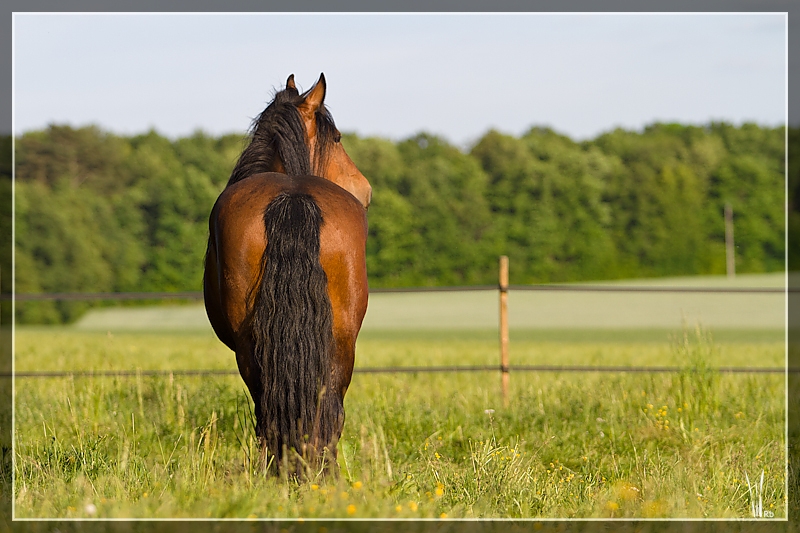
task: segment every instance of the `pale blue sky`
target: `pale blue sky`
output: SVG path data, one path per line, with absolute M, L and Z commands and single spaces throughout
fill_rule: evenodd
M 785 15 L 673 15 L 493 15 L 375 15 L 325 14 L 315 15 L 243 14 L 103 15 L 30 14 L 14 16 L 14 133 L 43 128 L 49 123 L 94 124 L 118 134 L 138 134 L 152 128 L 173 138 L 201 129 L 213 135 L 243 131 L 292 72 L 301 88 L 309 88 L 323 71 L 328 81 L 327 103 L 342 131 L 401 139 L 422 131 L 438 134 L 465 147 L 491 128 L 518 135 L 534 125 L 546 125 L 580 140 L 619 126 L 636 129 L 657 120 L 701 124 L 711 120 L 752 121 L 768 126 L 785 123 Z

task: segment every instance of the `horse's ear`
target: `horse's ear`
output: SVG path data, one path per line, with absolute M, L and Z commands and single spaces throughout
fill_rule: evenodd
M 291 74 L 288 78 L 286 84 L 286 88 L 289 89 L 295 89 L 296 91 L 296 86 L 294 80 L 294 74 Z
M 299 110 L 309 113 L 314 113 L 323 103 L 326 91 L 326 83 L 324 74 L 321 74 L 318 81 L 305 95 L 304 101 L 298 106 Z

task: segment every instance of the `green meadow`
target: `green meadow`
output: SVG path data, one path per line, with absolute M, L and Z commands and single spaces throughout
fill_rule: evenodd
M 346 422 L 339 450 L 340 477 L 299 483 L 262 475 L 254 435 L 250 398 L 239 376 L 134 375 L 126 377 L 17 377 L 14 381 L 14 512 L 16 518 L 135 518 L 150 517 L 243 518 L 436 518 L 752 518 L 751 504 L 762 504 L 762 517 L 786 517 L 786 378 L 784 373 L 721 374 L 715 366 L 785 367 L 783 295 L 568 294 L 511 292 L 510 299 L 512 372 L 508 407 L 501 401 L 499 372 L 355 374 L 345 402 Z M 202 308 L 194 305 L 141 308 L 113 307 L 93 310 L 71 327 L 16 328 L 14 361 L 16 372 L 106 370 L 236 370 L 233 354 L 217 341 L 203 320 Z M 374 294 L 357 349 L 357 368 L 389 366 L 498 365 L 496 292 L 478 293 Z M 513 372 L 513 365 L 676 366 L 675 373 Z M 666 280 L 678 286 L 693 283 L 782 286 L 782 275 L 755 278 Z

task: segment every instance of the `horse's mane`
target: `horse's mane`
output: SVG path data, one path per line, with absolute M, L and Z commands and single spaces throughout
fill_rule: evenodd
M 240 157 L 230 176 L 227 187 L 249 176 L 274 169 L 274 157 L 279 157 L 288 175 L 321 175 L 330 146 L 335 142 L 336 129 L 332 116 L 322 103 L 315 113 L 316 127 L 315 169 L 311 165 L 311 156 L 306 140 L 305 128 L 298 107 L 304 100 L 308 92 L 301 94 L 294 88 L 289 87 L 277 93 L 272 101 L 262 113 L 253 120 L 249 135 L 250 141 Z

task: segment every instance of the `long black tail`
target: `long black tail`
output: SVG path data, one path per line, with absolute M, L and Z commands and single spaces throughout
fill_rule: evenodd
M 260 402 L 261 418 L 258 422 L 260 436 L 264 438 L 269 453 L 281 459 L 283 449 L 294 449 L 302 456 L 322 451 L 307 448 L 309 443 L 325 445 L 336 423 L 336 410 L 330 406 L 333 394 L 327 391 L 334 342 L 332 310 L 327 291 L 327 277 L 320 263 L 320 229 L 323 221 L 320 208 L 310 195 L 281 193 L 267 207 L 264 214 L 267 245 L 262 261 L 262 277 L 254 305 L 252 328 L 254 340 L 255 356 L 261 366 L 263 390 L 261 398 L 253 400 Z

